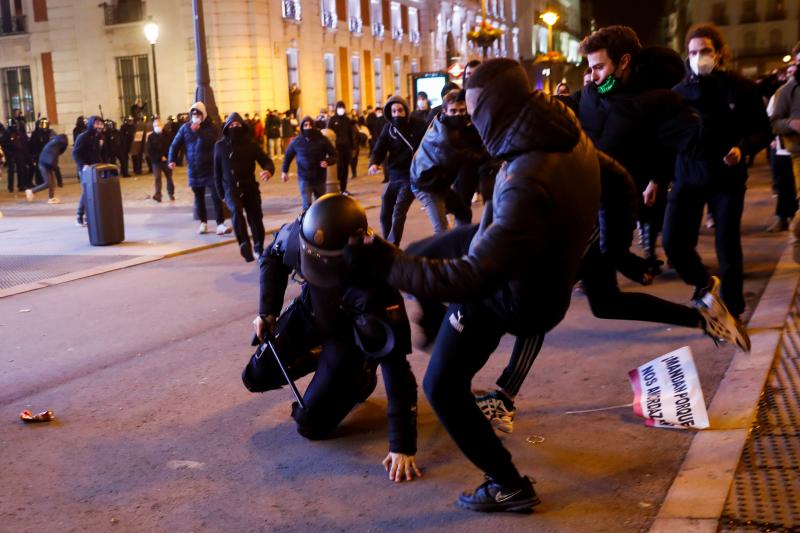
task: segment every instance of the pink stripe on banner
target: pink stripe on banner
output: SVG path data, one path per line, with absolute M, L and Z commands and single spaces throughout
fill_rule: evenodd
M 632 408 L 633 407 L 634 414 L 640 417 L 644 417 L 641 405 L 642 390 L 641 383 L 641 377 L 638 368 L 629 371 L 629 378 L 634 395 Z

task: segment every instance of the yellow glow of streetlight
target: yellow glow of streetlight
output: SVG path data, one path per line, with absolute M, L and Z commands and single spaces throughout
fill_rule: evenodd
M 153 45 L 156 44 L 159 34 L 159 28 L 158 24 L 151 20 L 144 25 L 144 32 L 145 36 L 149 43 Z
M 785 63 L 789 63 L 791 60 L 791 56 L 789 55 L 785 55 L 782 59 L 783 62 Z
M 540 15 L 540 19 L 544 21 L 548 26 L 552 26 L 558 21 L 559 17 L 555 12 L 549 11 Z

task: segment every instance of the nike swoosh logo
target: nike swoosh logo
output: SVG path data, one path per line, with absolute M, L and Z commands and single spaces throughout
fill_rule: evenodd
M 508 494 L 503 494 L 502 491 L 498 492 L 495 497 L 496 502 L 498 503 L 502 503 L 512 498 L 521 492 L 521 488 L 517 490 L 512 493 Z

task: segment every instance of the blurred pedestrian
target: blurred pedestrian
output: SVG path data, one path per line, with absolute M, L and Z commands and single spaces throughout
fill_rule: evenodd
M 161 176 L 163 172 L 166 179 L 166 187 L 170 201 L 175 201 L 175 189 L 172 174 L 172 170 L 168 163 L 168 159 L 170 143 L 170 138 L 163 130 L 162 122 L 159 117 L 154 117 L 152 123 L 153 127 L 153 131 L 148 135 L 146 143 L 147 153 L 151 163 L 152 172 L 154 177 L 154 191 L 152 199 L 157 202 L 162 202 L 162 181 Z

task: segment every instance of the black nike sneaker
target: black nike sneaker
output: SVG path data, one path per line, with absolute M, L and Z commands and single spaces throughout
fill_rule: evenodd
M 512 512 L 529 513 L 533 512 L 533 508 L 541 502 L 534 489 L 531 481 L 527 476 L 523 476 L 521 486 L 514 488 L 504 487 L 495 482 L 490 476 L 486 475 L 486 481 L 482 484 L 472 493 L 463 493 L 458 497 L 457 505 L 462 508 L 480 512 Z

